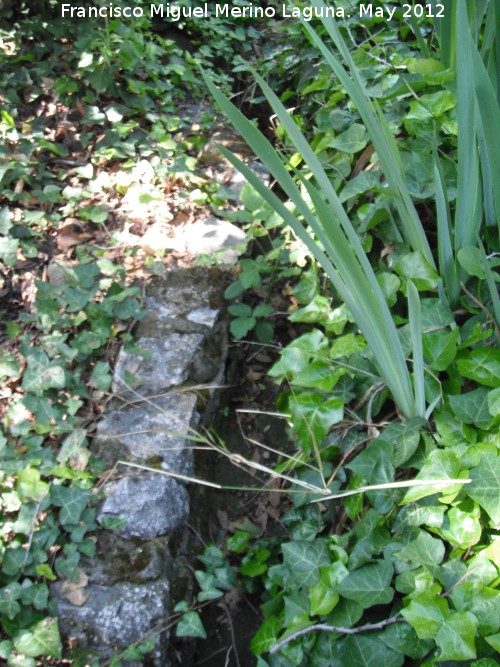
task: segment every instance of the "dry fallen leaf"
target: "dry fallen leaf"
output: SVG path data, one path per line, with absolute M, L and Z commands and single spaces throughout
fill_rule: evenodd
M 78 571 L 78 582 L 65 581 L 61 587 L 61 595 L 72 604 L 76 606 L 81 606 L 85 603 L 89 596 L 89 592 L 86 588 L 89 578 L 80 568 Z
M 84 234 L 79 226 L 73 223 L 65 225 L 58 230 L 56 241 L 57 248 L 63 252 L 67 251 L 89 237 L 89 234 Z

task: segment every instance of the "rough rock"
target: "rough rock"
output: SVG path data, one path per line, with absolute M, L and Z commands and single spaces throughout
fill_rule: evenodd
M 122 583 L 111 586 L 90 585 L 87 589 L 88 595 L 85 605 L 75 606 L 60 597 L 58 606 L 60 630 L 64 635 L 77 641 L 79 645 L 98 652 L 101 658 L 105 659 L 109 658 L 145 636 L 156 626 L 165 620 L 170 613 L 169 584 L 167 579 L 160 579 L 154 582 L 143 584 Z M 153 662 L 159 666 L 164 666 L 165 642 L 167 638 L 164 632 L 159 643 L 157 659 Z
M 219 219 L 214 216 L 211 216 L 205 220 L 199 220 L 185 228 L 180 234 L 172 239 L 172 246 L 175 250 L 188 252 L 194 255 L 217 255 L 221 264 L 232 265 L 236 263 L 245 243 L 246 234 L 242 229 L 227 221 Z
M 196 427 L 198 420 L 196 409 L 197 398 L 194 393 L 169 393 L 149 402 L 143 402 L 127 410 L 114 410 L 106 414 L 99 424 L 98 432 L 94 442 L 94 450 L 97 456 L 106 462 L 110 468 L 118 461 L 123 459 L 136 462 L 141 462 L 149 466 L 158 464 L 166 470 L 185 475 L 193 475 L 193 455 L 189 441 L 183 436 Z
M 146 540 L 135 538 L 124 538 L 112 531 L 100 531 L 97 536 L 96 547 L 96 553 L 93 558 L 83 557 L 80 562 L 80 567 L 88 578 L 89 583 L 101 586 L 111 586 L 124 581 L 135 584 L 142 584 L 170 576 L 173 570 L 173 564 L 168 545 L 168 538 L 163 537 Z
M 139 475 L 130 475 L 118 481 L 108 483 L 105 488 L 107 497 L 98 511 L 97 519 L 101 524 L 105 518 L 122 520 L 123 524 L 116 530 L 122 537 L 137 537 L 145 539 L 153 538 L 173 533 L 178 527 L 186 521 L 189 514 L 189 496 L 184 486 L 171 477 L 156 473 L 143 473 Z
M 123 348 L 119 355 L 115 369 L 113 390 L 120 395 L 128 397 L 134 394 L 127 387 L 131 387 L 135 392 L 143 396 L 151 396 L 171 387 L 183 384 L 188 378 L 193 361 L 201 352 L 201 347 L 204 339 L 202 334 L 185 334 L 173 333 L 163 338 L 145 337 L 139 338 L 136 344 L 144 350 L 144 356 L 128 353 Z M 126 380 L 133 376 L 132 384 Z

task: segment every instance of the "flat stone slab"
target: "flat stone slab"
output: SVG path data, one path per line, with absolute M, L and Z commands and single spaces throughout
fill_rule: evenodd
M 92 559 L 87 557 L 81 558 L 79 567 L 88 578 L 89 582 L 100 586 L 110 586 L 120 583 L 142 584 L 166 577 L 173 571 L 173 564 L 168 545 L 168 538 L 163 537 L 147 540 L 142 540 L 138 538 L 124 538 L 111 531 L 103 531 L 97 532 L 96 554 Z
M 80 646 L 98 651 L 100 658 L 108 658 L 144 637 L 158 624 L 165 621 L 170 612 L 169 583 L 165 578 L 152 583 L 142 584 L 121 583 L 110 587 L 106 586 L 91 585 L 87 587 L 88 597 L 84 606 L 76 606 L 61 597 L 59 601 L 59 625 L 63 635 L 77 640 Z M 164 664 L 159 654 L 156 665 Z M 53 588 L 57 592 L 57 585 Z
M 162 338 L 150 337 L 137 339 L 137 345 L 144 350 L 144 356 L 128 353 L 124 348 L 120 351 L 115 368 L 113 384 L 113 391 L 120 396 L 130 397 L 135 395 L 127 388 L 129 387 L 142 396 L 151 396 L 172 387 L 181 385 L 188 379 L 191 366 L 194 358 L 200 354 L 204 338 L 202 334 L 185 334 L 173 333 Z
M 123 537 L 136 537 L 144 539 L 148 539 L 171 534 L 188 519 L 189 511 L 189 497 L 185 487 L 174 479 L 166 475 L 158 473 L 142 473 L 138 475 L 130 475 L 118 481 L 109 483 L 105 486 L 106 498 L 97 513 L 97 522 L 102 523 L 105 518 L 123 520 L 123 524 L 115 530 Z
M 198 414 L 196 410 L 197 397 L 191 392 L 172 392 L 150 402 L 139 402 L 136 407 L 108 412 L 99 423 L 93 447 L 96 456 L 104 460 L 110 468 L 119 460 L 137 461 L 150 466 L 159 464 L 163 468 L 179 474 L 192 475 L 193 469 L 193 454 L 189 441 L 184 436 L 189 435 L 198 423 Z
M 171 245 L 173 250 L 188 252 L 193 255 L 213 255 L 217 254 L 219 263 L 233 266 L 237 261 L 245 244 L 246 234 L 241 228 L 225 220 L 211 216 L 205 220 L 197 221 L 189 225 L 178 235 L 172 239 Z

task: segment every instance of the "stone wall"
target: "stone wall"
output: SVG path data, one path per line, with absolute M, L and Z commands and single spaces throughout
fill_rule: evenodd
M 59 620 L 62 633 L 80 646 L 94 651 L 105 660 L 166 624 L 172 607 L 170 598 L 171 578 L 176 575 L 176 554 L 170 554 L 172 539 L 185 530 L 189 512 L 189 497 L 184 478 L 193 476 L 193 451 L 190 439 L 211 415 L 216 406 L 217 388 L 223 381 L 227 347 L 227 329 L 223 293 L 227 281 L 225 273 L 216 268 L 174 269 L 153 280 L 147 290 L 144 306 L 147 312 L 136 330 L 135 343 L 141 354 L 121 350 L 114 372 L 113 389 L 115 396 L 98 428 L 92 451 L 112 473 L 105 485 L 97 519 L 103 525 L 116 524 L 116 529 L 98 532 L 96 558 L 82 560 L 79 585 L 56 584 L 59 600 Z M 168 631 L 158 633 L 155 657 L 147 664 L 167 665 Z M 118 461 L 126 461 L 141 467 L 122 466 Z

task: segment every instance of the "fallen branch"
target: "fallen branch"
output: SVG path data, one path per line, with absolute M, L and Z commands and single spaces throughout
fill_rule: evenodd
M 314 631 L 335 632 L 340 634 L 351 635 L 357 634 L 369 631 L 379 630 L 387 626 L 404 620 L 400 613 L 394 616 L 377 623 L 370 623 L 354 628 L 347 628 L 334 626 L 323 624 L 317 624 L 303 629 L 296 632 L 279 642 L 269 650 L 269 654 L 273 654 L 279 651 L 283 646 L 299 637 Z

